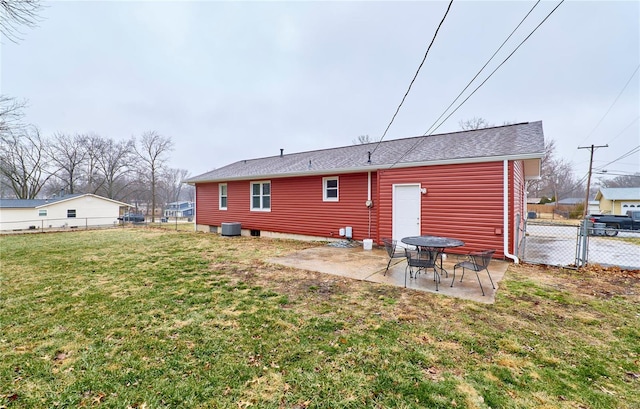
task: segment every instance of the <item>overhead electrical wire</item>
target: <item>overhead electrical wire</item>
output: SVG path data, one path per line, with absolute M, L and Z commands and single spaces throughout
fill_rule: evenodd
M 581 188 L 582 184 L 587 181 L 588 177 L 588 173 L 578 180 L 563 191 L 559 191 L 557 194 L 560 196 L 566 196 L 566 195 L 575 191 Z
M 547 15 L 525 38 L 489 75 L 485 80 L 472 91 L 470 95 L 465 98 L 445 119 L 441 121 L 439 125 L 432 129 L 429 134 L 430 135 L 446 122 L 455 112 L 489 80 L 498 69 L 502 67 L 515 53 L 538 29 L 564 2 L 566 0 L 561 0 Z M 388 168 L 391 168 L 401 161 L 404 157 L 416 148 L 425 138 L 419 138 L 415 144 L 411 147 Z M 426 132 L 423 136 L 427 136 Z
M 583 142 L 587 140 L 595 131 L 600 125 L 610 112 L 626 89 L 640 68 L 640 63 L 635 69 L 632 74 L 627 81 L 624 86 L 615 99 L 593 129 L 589 133 L 584 139 Z
M 441 123 L 430 132 L 433 133 L 441 126 L 472 96 L 492 77 L 494 73 L 504 65 L 515 53 L 539 28 L 559 7 L 559 6 L 563 4 L 565 0 L 561 0 L 551 12 L 546 16 L 516 48 L 493 70 L 485 80 L 472 91 L 470 95 L 465 98 Z
M 640 144 L 629 151 L 625 153 L 621 156 L 601 166 L 599 169 L 601 169 L 614 163 L 621 160 L 626 158 L 636 153 L 640 152 Z
M 475 75 L 442 113 L 434 122 L 426 132 L 423 136 L 427 135 L 431 129 L 446 113 L 458 100 L 476 79 L 484 70 L 493 59 L 529 16 L 540 2 L 542 0 L 538 0 L 513 30 L 497 49 L 493 54 L 485 63 Z
M 608 171 L 604 170 L 602 171 L 594 172 L 595 174 L 609 176 L 638 176 L 638 173 L 627 172 L 623 171 Z
M 373 150 L 371 154 L 375 153 L 380 144 L 385 137 L 401 108 L 410 91 L 412 86 L 416 79 L 425 61 L 441 27 L 445 20 L 448 14 L 453 3 L 453 0 L 451 0 L 437 28 L 421 62 L 402 99 L 385 130 L 382 136 Z
M 606 144 L 610 144 L 612 142 L 620 136 L 630 128 L 634 123 L 640 119 L 640 115 L 633 120 L 621 131 L 609 140 Z

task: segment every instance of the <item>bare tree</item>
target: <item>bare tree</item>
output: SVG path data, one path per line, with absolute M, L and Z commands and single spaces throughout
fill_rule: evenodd
M 479 117 L 475 117 L 465 120 L 460 120 L 458 124 L 462 130 L 474 130 L 488 128 L 497 126 L 495 124 L 491 124 L 483 118 Z M 514 121 L 503 121 L 501 126 L 505 126 L 514 124 Z
M 611 188 L 638 187 L 640 187 L 640 173 L 634 173 L 636 174 L 624 175 L 619 175 L 614 178 L 610 179 L 600 179 L 600 187 Z
M 87 193 L 91 193 L 95 194 L 98 192 L 105 182 L 104 176 L 100 173 L 99 166 L 100 157 L 105 154 L 104 150 L 108 140 L 96 134 L 89 134 L 84 141 L 84 148 L 86 153 L 85 160 L 85 168 L 84 172 L 86 177 L 85 185 L 82 190 Z
M 358 139 L 353 139 L 352 142 L 353 145 L 364 144 L 368 144 L 373 142 L 368 134 L 364 135 L 360 135 L 356 138 Z
M 19 29 L 22 25 L 31 28 L 36 26 L 39 20 L 38 12 L 42 9 L 40 0 L 0 0 L 0 33 L 9 39 L 13 42 L 17 42 L 20 38 L 21 33 Z
M 150 194 L 151 202 L 151 214 L 152 222 L 155 222 L 156 196 L 156 190 L 159 176 L 166 166 L 167 159 L 166 155 L 173 150 L 173 143 L 170 137 L 164 137 L 153 131 L 148 131 L 142 134 L 139 145 L 134 143 L 134 149 L 140 161 L 141 169 L 141 173 L 150 185 L 151 190 Z
M 124 200 L 125 196 L 125 192 L 132 183 L 132 179 L 127 177 L 131 174 L 133 163 L 132 153 L 134 142 L 133 140 L 122 141 L 116 142 L 111 139 L 107 139 L 101 147 L 100 153 L 97 157 L 97 169 L 102 179 L 102 183 L 99 190 L 105 196 L 112 199 L 120 200 Z
M 51 161 L 57 168 L 56 176 L 59 178 L 65 191 L 70 194 L 78 193 L 78 189 L 82 186 L 85 175 L 84 167 L 87 154 L 86 144 L 87 136 L 79 134 L 72 136 L 56 132 L 51 142 L 50 149 Z
M 30 128 L 19 134 L 13 133 L 0 137 L 0 172 L 9 188 L 18 199 L 35 199 L 52 174 L 48 172 L 47 165 L 48 161 L 46 143 L 41 137 L 38 128 Z
M 162 174 L 162 186 L 166 203 L 180 201 L 183 192 L 186 186 L 183 182 L 185 180 L 190 176 L 190 172 L 185 169 L 177 169 L 171 168 Z
M 535 197 L 542 197 L 553 198 L 556 202 L 562 198 L 579 197 L 584 190 L 584 185 L 574 177 L 571 164 L 561 158 L 557 158 L 555 152 L 556 148 L 554 139 L 545 143 L 545 150 L 544 155 L 541 161 L 541 178 L 538 180 L 530 181 L 528 185 L 528 190 L 529 194 Z
M 480 117 L 475 117 L 465 120 L 460 120 L 458 124 L 462 130 L 474 130 L 492 127 L 495 125 L 490 124 L 484 119 Z
M 16 130 L 21 126 L 20 121 L 24 115 L 22 110 L 23 110 L 26 104 L 24 101 L 18 101 L 15 99 L 4 95 L 0 95 L 0 136 L 1 136 Z

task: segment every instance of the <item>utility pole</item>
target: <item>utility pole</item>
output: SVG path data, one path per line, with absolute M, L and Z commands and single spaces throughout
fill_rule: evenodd
M 583 218 L 587 216 L 588 210 L 590 190 L 590 185 L 592 172 L 592 168 L 594 151 L 597 148 L 601 148 L 608 147 L 608 143 L 607 145 L 596 146 L 592 144 L 592 145 L 584 147 L 578 147 L 578 149 L 590 149 L 590 161 L 588 175 L 585 204 L 583 214 Z

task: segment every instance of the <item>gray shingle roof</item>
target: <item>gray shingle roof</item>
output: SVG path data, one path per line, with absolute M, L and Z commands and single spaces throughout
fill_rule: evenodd
M 0 199 L 0 208 L 35 208 L 41 206 L 58 202 L 63 200 L 67 200 L 74 197 L 81 196 L 81 194 L 71 194 L 66 196 L 52 198 L 48 199 Z
M 69 194 L 62 196 L 46 199 L 0 199 L 0 208 L 35 208 L 55 203 L 72 199 L 83 196 L 89 196 L 108 201 L 124 206 L 130 206 L 128 204 L 104 197 L 92 194 L 84 193 L 79 193 L 75 194 Z
M 390 166 L 403 167 L 433 163 L 482 161 L 491 158 L 504 158 L 517 159 L 540 158 L 544 155 L 544 138 L 541 121 L 475 130 L 383 141 L 376 147 L 377 143 L 363 144 L 334 148 L 239 161 L 215 170 L 187 179 L 188 183 L 275 177 L 293 175 L 316 174 L 326 172 L 349 172 L 389 168 Z M 375 150 L 369 164 L 368 153 Z
M 558 203 L 560 205 L 575 205 L 580 203 L 584 203 L 585 199 L 583 198 L 564 198 L 566 199 L 559 200 Z
M 600 192 L 605 199 L 612 200 L 640 200 L 640 187 L 629 187 L 627 188 L 601 188 Z

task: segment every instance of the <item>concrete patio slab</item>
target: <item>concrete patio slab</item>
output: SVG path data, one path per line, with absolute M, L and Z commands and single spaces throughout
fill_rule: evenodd
M 286 266 L 359 280 L 404 287 L 406 262 L 404 259 L 394 259 L 389 271 L 385 273 L 388 257 L 384 249 L 363 250 L 362 247 L 354 248 L 340 248 L 326 246 L 307 249 L 276 258 L 268 259 L 267 262 Z M 454 264 L 461 260 L 456 255 L 448 255 L 443 264 L 444 269 L 448 272 L 448 277 L 442 274 L 437 292 L 432 271 L 422 272 L 415 278 L 410 278 L 408 272 L 406 279 L 406 288 L 419 291 L 424 291 L 484 303 L 495 303 L 495 295 L 509 264 L 510 263 L 498 260 L 492 260 L 489 269 L 496 289 L 492 288 L 487 274 L 484 270 L 479 275 L 486 295 L 482 295 L 475 272 L 467 270 L 461 283 L 460 281 L 462 270 L 457 268 L 456 281 L 451 288 Z

